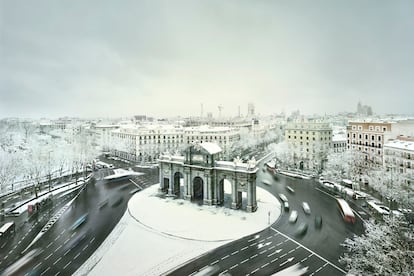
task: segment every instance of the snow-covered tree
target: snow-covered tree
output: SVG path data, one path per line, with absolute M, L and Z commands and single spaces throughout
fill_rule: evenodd
M 364 157 L 361 152 L 352 150 L 341 152 L 335 152 L 331 151 L 328 155 L 327 159 L 328 159 L 323 170 L 324 177 L 335 180 L 350 179 L 354 181 L 358 181 L 361 176 L 367 175 L 367 170 L 364 166 Z
M 394 217 L 388 218 L 383 222 L 377 223 L 366 222 L 366 230 L 364 235 L 360 236 L 354 236 L 353 239 L 346 239 L 343 245 L 346 251 L 340 260 L 346 267 L 350 274 L 355 275 L 411 275 L 414 270 L 414 241 L 412 236 L 412 232 L 403 227 L 403 217 Z
M 411 186 L 407 182 L 407 175 L 403 173 L 396 173 L 391 170 L 387 170 L 387 168 L 379 168 L 381 169 L 374 170 L 369 173 L 369 180 L 370 187 L 379 193 L 382 197 L 392 201 L 392 202 L 397 203 L 401 206 L 408 208 L 414 208 L 414 191 Z

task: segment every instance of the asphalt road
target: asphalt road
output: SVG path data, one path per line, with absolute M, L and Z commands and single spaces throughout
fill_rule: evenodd
M 15 275 L 24 275 L 34 271 L 38 275 L 71 275 L 83 264 L 105 239 L 116 225 L 126 210 L 128 200 L 132 196 L 131 191 L 138 187 L 127 179 L 121 181 L 105 182 L 103 177 L 112 173 L 111 169 L 101 169 L 95 173 L 96 181 L 88 184 L 71 205 L 60 217 L 56 222 L 30 249 L 41 249 L 41 254 L 19 267 Z M 58 205 L 58 198 L 54 202 L 54 208 L 49 211 L 43 210 L 40 215 L 40 221 L 33 223 L 22 229 L 18 229 L 12 240 L 5 245 L 0 254 L 14 247 L 13 256 L 7 256 L 7 260 L 0 263 L 0 271 L 22 258 L 21 253 L 39 232 L 49 219 L 61 209 L 73 196 L 73 194 L 62 198 Z M 144 175 L 131 178 L 139 187 L 144 188 L 157 182 L 158 178 L 157 169 L 133 169 L 145 173 Z M 72 231 L 71 227 L 83 214 L 88 214 L 87 218 L 83 224 Z
M 289 211 L 283 211 L 279 219 L 270 227 L 263 231 L 223 246 L 173 271 L 170 275 L 192 275 L 213 267 L 219 273 L 227 273 L 233 275 L 269 275 L 297 263 L 308 268 L 306 275 L 346 275 L 338 260 L 344 249 L 339 245 L 348 237 L 352 237 L 354 233 L 359 234 L 363 233 L 363 225 L 359 217 L 354 225 L 346 224 L 339 213 L 334 197 L 324 192 L 314 180 L 303 180 L 277 175 L 276 179 L 268 172 L 260 170 L 257 179 L 257 183 L 277 197 L 281 192 L 287 197 L 290 206 Z M 308 227 L 306 234 L 302 236 L 294 235 L 300 223 L 306 223 Z M 289 223 L 288 218 L 292 210 L 298 210 L 298 218 L 296 223 Z M 305 214 L 301 205 L 305 200 L 309 204 L 311 211 L 309 215 Z M 322 216 L 322 226 L 319 230 L 315 225 L 315 215 Z M 288 191 L 285 186 L 289 186 L 294 190 L 294 194 Z M 272 185 L 261 184 L 265 182 Z

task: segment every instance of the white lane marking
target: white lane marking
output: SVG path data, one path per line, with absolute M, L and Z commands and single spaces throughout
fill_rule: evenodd
M 269 250 L 271 250 L 276 247 L 274 246 L 270 247 L 269 246 Z
M 273 236 L 269 236 L 268 238 L 267 236 L 267 239 L 271 239 L 272 237 Z
M 53 253 L 49 254 L 45 259 L 45 260 L 49 259 L 52 255 Z
M 76 235 L 77 232 L 73 232 L 75 233 L 72 233 L 71 238 Z
M 330 262 L 318 254 L 301 244 L 294 240 L 290 238 L 286 235 L 280 232 L 272 227 L 269 228 L 276 232 L 282 235 L 293 242 L 302 247 L 311 253 L 312 253 L 321 259 L 335 268 L 344 274 L 348 273 L 334 264 Z
M 79 251 L 78 253 L 74 258 L 75 260 L 78 256 L 79 258 L 80 253 Z
M 249 274 L 253 274 L 260 270 L 260 268 L 257 268 L 254 270 Z
M 223 260 L 229 257 L 229 255 L 227 255 L 223 257 L 220 259 Z
M 329 264 L 327 263 L 324 264 L 324 265 L 320 267 L 314 272 L 309 275 L 309 276 L 313 276 L 316 272 L 317 273 L 325 267 L 327 267 L 325 266 Z
M 273 256 L 273 255 L 281 252 L 282 250 L 283 249 L 278 249 L 280 250 L 277 250 L 272 253 L 266 256 L 269 257 Z
M 60 274 L 60 271 L 59 271 L 54 275 L 57 276 Z
M 38 266 L 39 268 L 42 263 L 41 262 L 39 263 L 35 266 L 34 265 L 33 270 L 37 270 Z
M 306 257 L 299 262 L 301 263 L 305 261 L 314 254 L 312 253 Z
M 252 256 L 249 258 L 252 259 L 258 256 L 258 254 L 256 254 Z
M 286 253 L 280 256 L 280 258 L 282 258 L 286 256 L 288 254 Z
M 71 261 L 70 261 L 62 268 L 65 269 L 71 264 Z
M 93 237 L 90 242 L 91 244 L 95 239 L 95 237 Z
M 69 238 L 66 240 L 65 240 L 64 244 L 65 244 L 71 239 Z
M 68 249 L 64 254 L 65 257 L 71 250 L 72 249 Z
M 53 265 L 57 265 L 55 264 L 58 263 L 62 258 L 63 257 L 59 257 L 53 264 Z
M 43 271 L 40 275 L 44 275 L 49 269 L 50 271 L 50 267 L 47 268 L 47 269 Z
M 256 235 L 251 239 L 247 241 L 250 242 L 255 240 L 259 238 L 260 236 L 261 235 Z
M 265 239 L 263 239 L 258 242 L 261 243 L 265 241 Z
M 248 248 L 248 246 L 244 247 L 239 251 L 242 251 Z
M 219 260 L 217 260 L 213 262 L 209 265 L 213 265 L 219 262 Z
M 259 254 L 263 254 L 263 253 L 267 252 L 267 249 L 264 250 L 260 252 L 259 253 Z
M 265 264 L 260 267 L 263 268 L 267 266 L 268 265 L 270 264 L 268 263 Z
M 233 266 L 228 269 L 231 270 L 237 267 L 239 265 L 237 264 L 233 265 Z
M 87 243 L 86 246 L 81 250 L 83 251 L 87 249 L 89 245 Z
M 59 235 L 53 240 L 56 241 L 60 238 L 60 235 Z
M 238 250 L 233 252 L 232 251 L 231 255 L 234 255 L 240 252 Z
M 248 258 L 239 263 L 242 264 L 246 262 L 250 259 Z
M 54 252 L 55 253 L 63 246 L 61 245 L 55 249 Z
M 257 245 L 257 242 L 252 244 L 251 243 L 250 247 Z

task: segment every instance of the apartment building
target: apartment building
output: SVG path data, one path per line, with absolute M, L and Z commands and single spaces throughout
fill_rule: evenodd
M 204 142 L 217 142 L 223 150 L 224 154 L 229 150 L 233 142 L 240 140 L 239 131 L 228 127 L 212 127 L 208 126 L 188 127 L 183 127 L 180 125 L 163 125 L 145 124 L 143 125 L 132 125 L 122 126 L 118 129 L 111 132 L 112 142 L 111 154 L 129 160 L 136 162 L 154 162 L 162 153 L 167 151 L 172 152 L 181 151 L 189 144 L 195 141 Z
M 162 152 L 168 151 L 173 152 L 180 149 L 184 142 L 184 135 L 183 128 L 179 126 L 167 125 L 126 125 L 120 127 L 120 128 L 111 132 L 112 143 L 111 154 L 130 161 L 139 162 L 154 162 Z
M 383 152 L 383 146 L 385 141 L 392 137 L 392 122 L 360 122 L 356 121 L 354 122 L 349 122 L 347 128 L 347 148 L 351 150 L 357 150 L 364 153 L 364 161 L 363 166 L 368 167 L 377 166 L 382 164 Z
M 195 141 L 204 142 L 216 142 L 222 149 L 224 154 L 228 153 L 232 144 L 240 139 L 239 130 L 233 128 L 227 127 L 213 127 L 206 125 L 201 126 L 193 127 L 188 127 L 184 128 L 184 134 L 186 146 Z
M 332 129 L 329 123 L 317 120 L 302 120 L 300 121 L 290 122 L 285 125 L 285 140 L 287 143 L 294 167 L 303 170 L 319 170 L 323 169 L 325 164 L 327 161 L 327 157 L 329 150 L 332 146 Z
M 408 136 L 399 136 L 395 139 L 392 139 L 384 144 L 383 166 L 389 170 L 393 171 L 393 172 L 402 174 L 406 176 L 407 184 L 411 184 L 414 183 L 414 137 Z

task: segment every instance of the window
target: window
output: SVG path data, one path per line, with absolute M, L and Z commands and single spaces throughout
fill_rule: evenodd
M 360 133 L 359 135 L 359 139 L 362 139 L 362 135 Z
M 375 140 L 375 136 L 373 135 L 372 134 L 371 140 Z
M 367 141 L 368 139 L 368 135 L 366 133 L 365 138 Z

